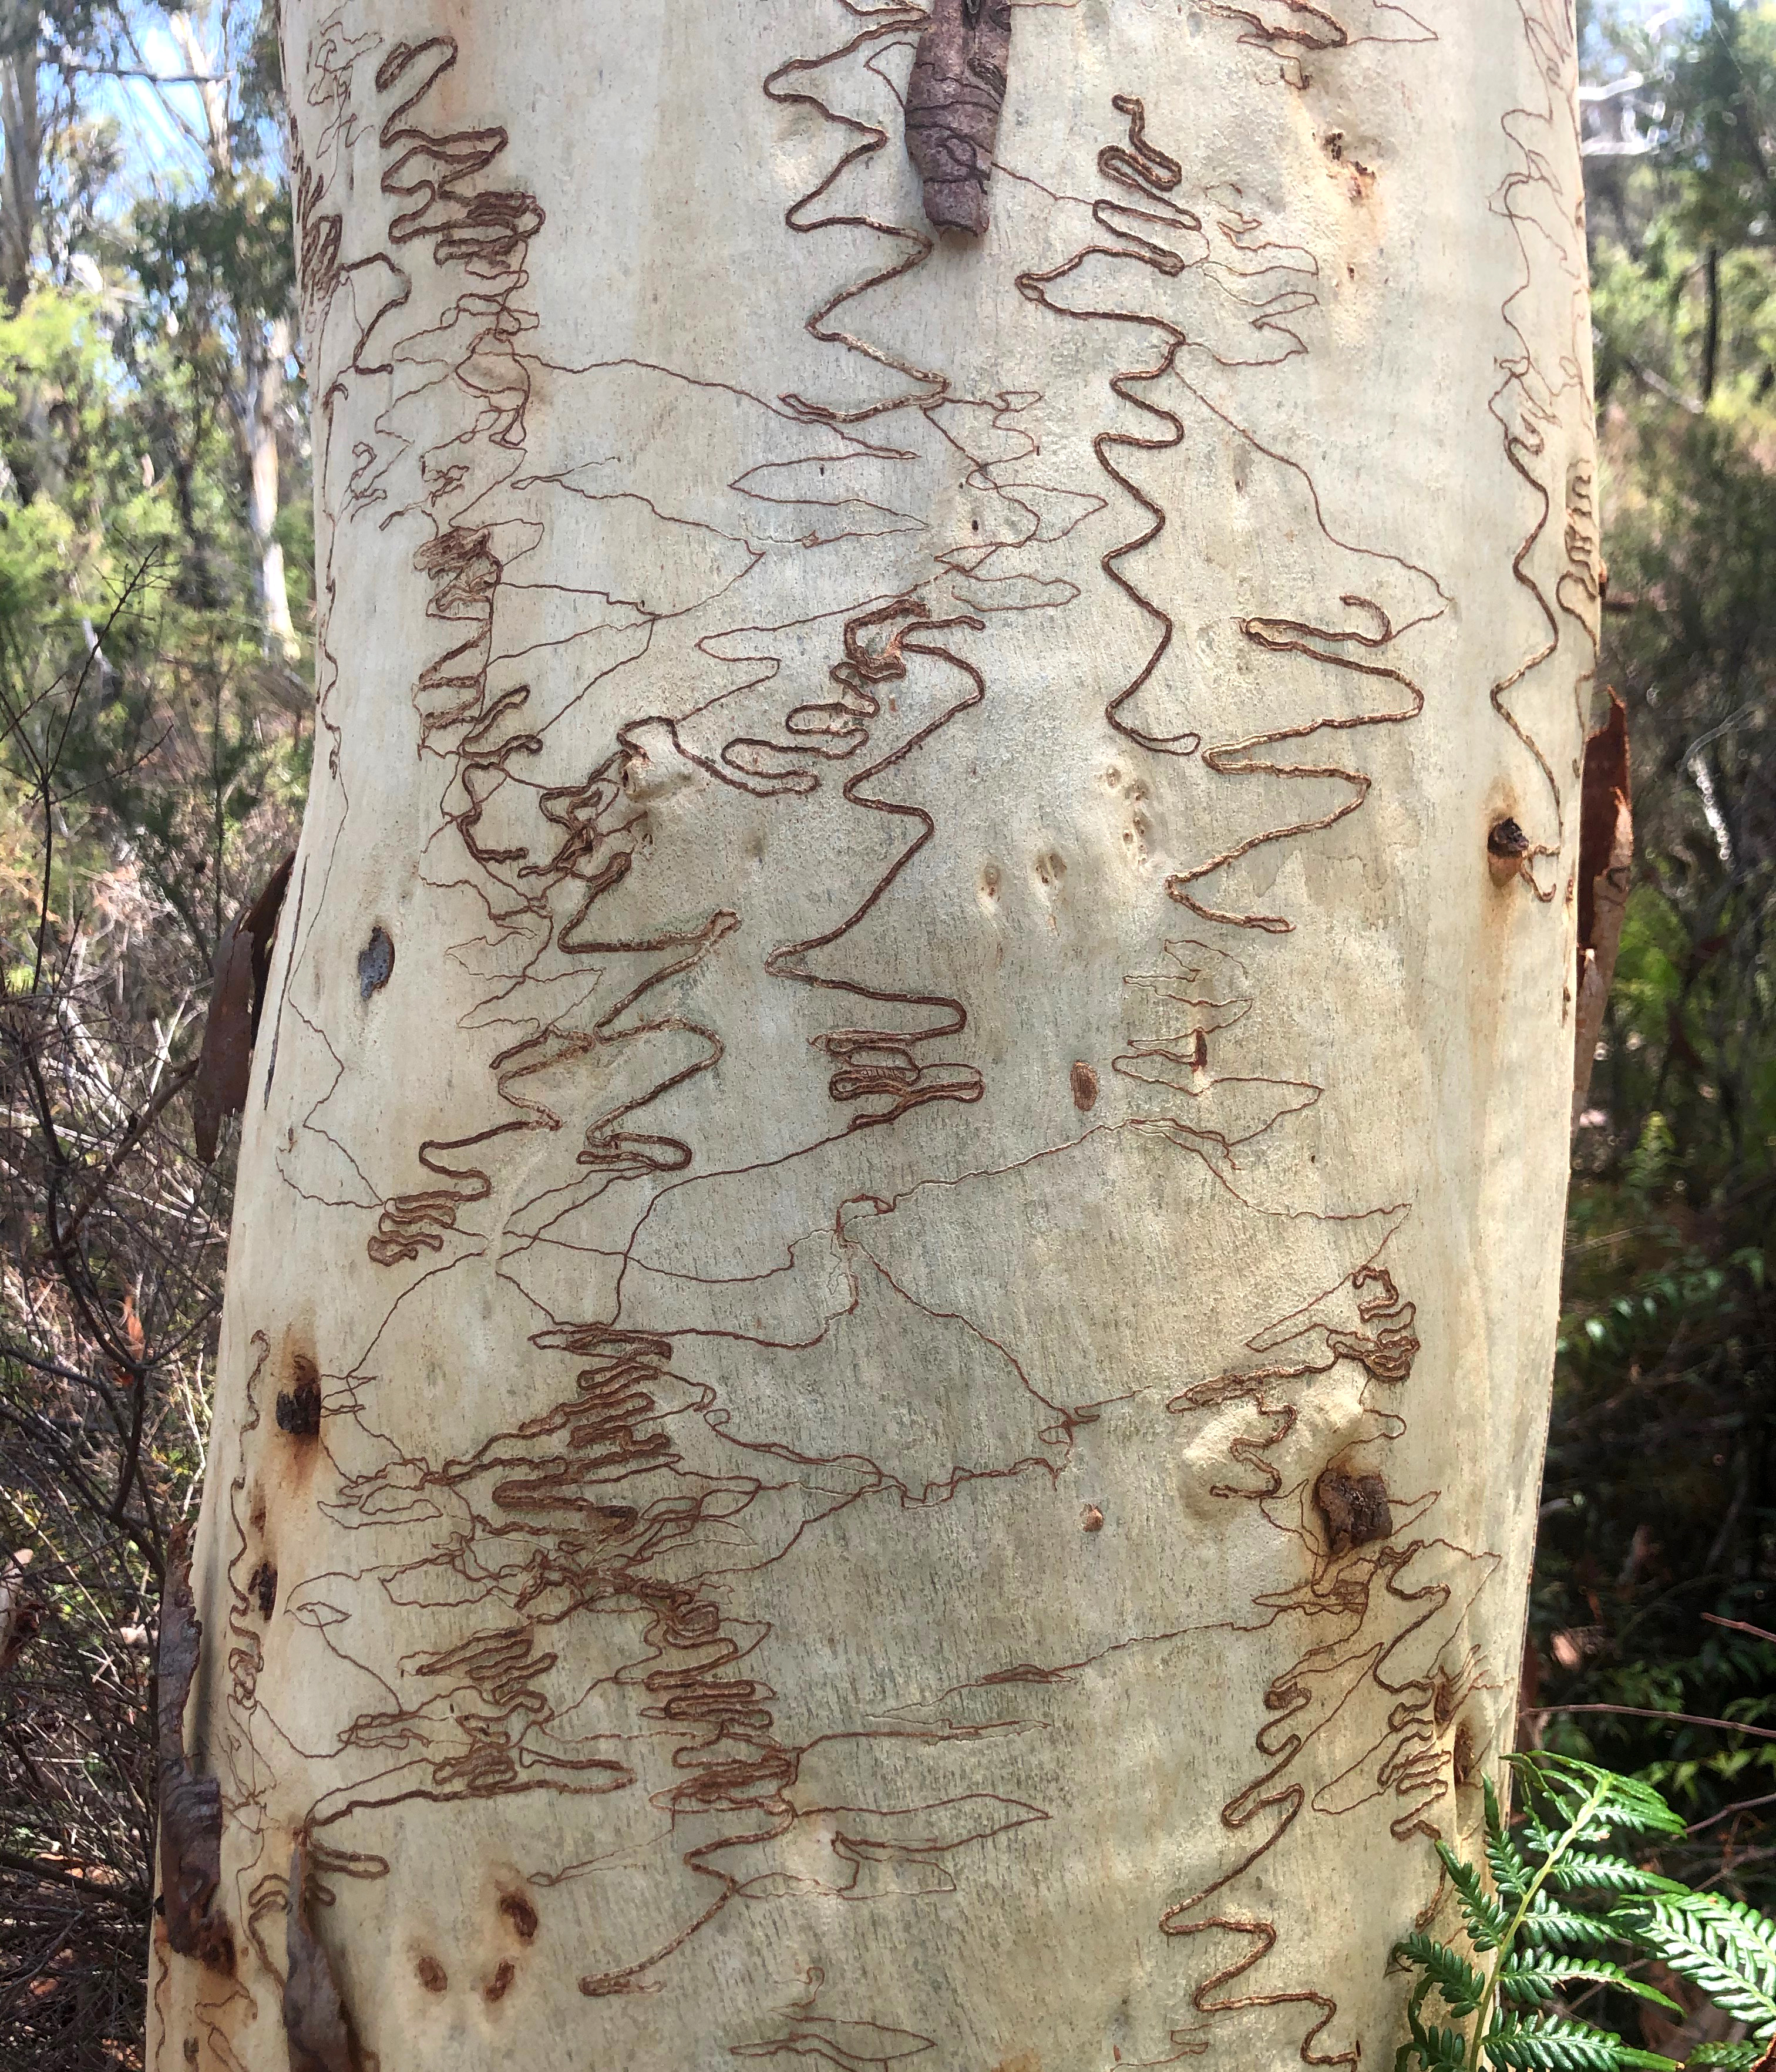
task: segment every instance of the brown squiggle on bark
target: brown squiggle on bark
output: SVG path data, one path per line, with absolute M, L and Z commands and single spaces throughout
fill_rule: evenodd
M 927 17 L 918 6 L 893 5 L 874 10 L 842 0 L 849 14 L 869 24 L 841 47 L 816 57 L 791 59 L 767 76 L 763 91 L 774 103 L 812 109 L 820 118 L 853 134 L 857 139 L 820 179 L 785 211 L 784 222 L 800 234 L 839 227 L 869 231 L 910 248 L 901 258 L 832 294 L 805 320 L 806 331 L 820 342 L 839 344 L 919 385 L 915 389 L 881 401 L 845 409 L 787 393 L 779 399 L 792 413 L 806 418 L 838 425 L 857 424 L 911 404 L 939 401 L 948 392 L 948 378 L 828 323 L 848 304 L 900 278 L 923 263 L 934 249 L 934 240 L 921 232 L 865 215 L 841 212 L 811 217 L 808 213 L 857 164 L 885 149 L 889 136 L 880 126 L 836 111 L 815 92 L 786 83 L 808 77 L 870 44 L 923 25 Z
M 1145 664 L 1105 708 L 1111 726 L 1137 746 L 1153 751 L 1187 756 L 1202 746 L 1198 731 L 1158 737 L 1130 726 L 1123 710 L 1151 680 L 1172 643 L 1173 619 L 1125 574 L 1120 564 L 1155 542 L 1166 526 L 1166 512 L 1109 458 L 1113 450 L 1164 451 L 1177 447 L 1185 435 L 1181 418 L 1138 391 L 1170 375 L 1183 380 L 1176 360 L 1190 341 L 1184 332 L 1157 314 L 1071 307 L 1054 300 L 1046 290 L 1096 257 L 1130 261 L 1170 279 L 1184 268 L 1181 255 L 1148 232 L 1200 232 L 1201 219 L 1170 199 L 1182 178 L 1182 167 L 1147 138 L 1144 105 L 1133 96 L 1118 95 L 1112 104 L 1128 121 L 1128 143 L 1100 150 L 1097 163 L 1103 175 L 1141 198 L 1141 208 L 1100 199 L 1093 205 L 1094 220 L 1120 242 L 1090 245 L 1052 269 L 1018 276 L 1019 291 L 1050 310 L 1083 321 L 1128 323 L 1156 331 L 1168 342 L 1153 365 L 1113 375 L 1109 385 L 1117 397 L 1167 428 L 1153 437 L 1104 431 L 1092 442 L 1100 467 L 1149 516 L 1146 528 L 1101 557 L 1105 574 L 1161 630 Z M 1423 693 L 1400 670 L 1363 656 L 1387 648 L 1398 635 L 1391 619 L 1372 600 L 1346 594 L 1340 602 L 1372 617 L 1372 627 L 1322 627 L 1287 619 L 1248 618 L 1240 621 L 1240 631 L 1262 652 L 1300 655 L 1363 678 L 1398 687 L 1393 701 L 1381 709 L 1346 716 L 1322 716 L 1208 748 L 1202 759 L 1217 775 L 1332 779 L 1350 787 L 1350 796 L 1327 812 L 1252 835 L 1191 869 L 1174 872 L 1166 881 L 1170 895 L 1203 919 L 1276 933 L 1289 932 L 1293 925 L 1283 915 L 1230 913 L 1205 905 L 1191 888 L 1263 846 L 1330 828 L 1361 808 L 1373 781 L 1366 773 L 1336 764 L 1287 762 L 1268 758 L 1261 751 L 1321 733 L 1411 721 L 1423 710 Z M 1193 388 L 1201 406 L 1237 433 L 1240 429 Z
M 861 786 L 898 764 L 943 727 L 985 698 L 985 680 L 978 670 L 948 649 L 913 639 L 914 629 L 931 633 L 954 625 L 980 631 L 982 621 L 966 615 L 936 620 L 915 600 L 902 599 L 846 623 L 844 659 L 830 673 L 841 696 L 826 707 L 800 707 L 788 717 L 791 730 L 838 732 L 843 748 L 816 752 L 849 754 L 869 741 L 863 723 L 880 712 L 874 687 L 905 678 L 906 652 L 944 661 L 961 672 L 972 688 L 891 751 L 853 774 L 841 789 L 847 803 L 918 824 L 919 832 L 854 911 L 822 935 L 774 949 L 764 961 L 767 973 L 878 1004 L 937 1011 L 939 1018 L 914 1033 L 857 1027 L 827 1031 L 817 1040 L 837 1067 L 828 1084 L 837 1102 L 881 1104 L 857 1108 L 848 1127 L 853 1129 L 893 1122 L 912 1108 L 933 1100 L 972 1103 L 981 1099 L 985 1086 L 979 1071 L 964 1065 L 921 1065 L 918 1046 L 960 1034 L 967 1026 L 967 1010 L 956 998 L 887 991 L 810 972 L 805 960 L 856 929 L 935 833 L 935 820 L 925 808 L 863 792 Z M 861 638 L 866 628 L 896 626 L 882 651 L 872 654 Z
M 1379 39 L 1352 33 L 1327 6 L 1315 4 L 1314 0 L 1270 0 L 1270 20 L 1256 4 L 1240 4 L 1240 0 L 1207 0 L 1205 11 L 1211 15 L 1246 24 L 1240 42 L 1268 48 L 1293 48 L 1294 51 L 1315 53 L 1347 48 L 1356 43 L 1374 40 L 1433 41 L 1434 33 L 1394 0 L 1376 0 L 1376 12 L 1399 15 L 1404 25 L 1397 38 Z
M 1160 452 L 1173 450 L 1183 440 L 1183 425 L 1175 414 L 1134 392 L 1133 384 L 1156 381 L 1173 370 L 1177 354 L 1186 342 L 1182 334 L 1158 319 L 1111 311 L 1075 311 L 1055 302 L 1044 292 L 1050 285 L 1071 276 L 1093 257 L 1132 258 L 1168 278 L 1182 270 L 1180 255 L 1128 225 L 1146 224 L 1164 232 L 1201 231 L 1201 218 L 1169 199 L 1182 179 L 1181 164 L 1146 139 L 1145 105 L 1135 96 L 1117 95 L 1112 105 L 1128 120 L 1128 143 L 1102 148 L 1096 161 L 1101 175 L 1136 195 L 1146 207 L 1135 208 L 1101 199 L 1092 204 L 1093 220 L 1120 243 L 1090 245 L 1051 269 L 1019 273 L 1015 282 L 1022 295 L 1056 313 L 1083 320 L 1124 323 L 1161 331 L 1170 341 L 1154 365 L 1112 374 L 1109 385 L 1118 398 L 1167 428 L 1157 436 L 1104 431 L 1095 436 L 1092 446 L 1101 468 L 1149 516 L 1146 528 L 1102 555 L 1104 574 L 1159 630 L 1156 644 L 1135 676 L 1106 705 L 1104 716 L 1116 731 L 1141 748 L 1186 756 L 1199 747 L 1201 735 L 1193 731 L 1160 737 L 1132 726 L 1121 715 L 1153 676 L 1171 644 L 1175 627 L 1170 616 L 1123 574 L 1120 563 L 1157 540 L 1166 524 L 1165 511 L 1110 459 L 1112 451 Z

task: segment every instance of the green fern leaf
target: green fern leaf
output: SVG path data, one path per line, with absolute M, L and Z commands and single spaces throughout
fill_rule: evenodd
M 1456 1856 L 1447 1845 L 1438 1840 L 1436 1848 L 1455 1889 L 1470 1940 L 1477 1951 L 1486 1952 L 1496 1948 L 1507 1926 L 1507 1917 L 1485 1889 L 1478 1871 Z
M 1461 2032 L 1423 2023 L 1420 2017 L 1423 2004 L 1434 1981 L 1427 1971 L 1416 1986 L 1406 2011 L 1412 2039 L 1396 2054 L 1394 2072 L 1412 2072 L 1415 2063 L 1420 2072 L 1466 2072 L 1466 2043 Z
M 1555 1866 L 1548 1882 L 1561 1892 L 1604 1893 L 1626 1895 L 1675 1893 L 1687 1889 L 1679 1883 L 1643 1869 L 1624 1857 L 1575 1852 Z
M 1472 2013 L 1478 2006 L 1486 1986 L 1483 1974 L 1453 1950 L 1432 1937 L 1414 1931 L 1397 1945 L 1395 1954 L 1418 1966 L 1433 1982 L 1452 2013 L 1461 2017 Z
M 1433 2025 L 1421 2030 L 1412 2042 L 1404 2046 L 1396 2062 L 1396 2072 L 1466 2072 L 1466 2054 L 1465 2040 L 1459 2032 Z
M 1530 2068 L 1530 2072 L 1617 2072 L 1622 2067 L 1645 2068 L 1645 2072 L 1679 2072 L 1674 2061 L 1630 2048 L 1610 2033 L 1572 2017 L 1540 2014 L 1523 2016 L 1501 2015 L 1483 2048 L 1494 2068 Z
M 1528 2007 L 1544 2005 L 1568 1985 L 1577 1982 L 1607 1984 L 1637 1997 L 1680 2013 L 1679 2004 L 1652 1987 L 1632 1977 L 1618 1964 L 1602 1959 L 1536 1954 L 1508 1958 L 1499 1974 L 1498 1988 L 1500 2000 L 1513 2005 Z
M 1688 2068 L 1712 2068 L 1713 2072 L 1753 2072 L 1766 2047 L 1762 2043 L 1749 2041 L 1734 2044 L 1711 2043 L 1702 2045 L 1688 2061 Z
M 1466 2041 L 1460 2031 L 1432 2025 L 1426 2030 L 1429 2047 L 1423 2059 L 1424 2072 L 1465 2072 L 1466 2060 Z
M 1519 1902 L 1533 1881 L 1534 1873 L 1519 1851 L 1504 1824 L 1499 1803 L 1490 1778 L 1483 1780 L 1485 1802 L 1486 1854 L 1497 1891 L 1512 1908 Z
M 1540 1950 L 1568 1951 L 1593 1951 L 1605 1949 L 1623 1939 L 1622 1928 L 1607 1921 L 1550 1902 L 1544 1888 L 1523 1921 L 1519 1933 L 1524 1940 Z
M 1677 1974 L 1699 1986 L 1727 2012 L 1749 2025 L 1757 2041 L 1776 2035 L 1776 1923 L 1746 1905 L 1708 1894 L 1691 1893 L 1675 1898 L 1661 1898 L 1623 1916 L 1632 1919 L 1637 1939 Z
M 1680 1834 L 1685 1823 L 1656 1790 L 1638 1781 L 1569 1757 L 1544 1752 L 1508 1759 L 1532 1790 L 1538 1786 L 1560 1803 L 1568 1826 L 1577 1825 L 1583 1837 L 1602 1839 L 1610 1827 L 1632 1832 Z M 1600 1797 L 1594 1811 L 1579 1823 L 1580 1809 L 1593 1796 Z

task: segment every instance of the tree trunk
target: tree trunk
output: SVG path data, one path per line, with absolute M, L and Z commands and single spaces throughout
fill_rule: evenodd
M 319 516 L 320 748 L 247 1093 L 214 1437 L 195 1569 L 203 1648 L 175 1774 L 220 1780 L 220 1878 L 181 1955 L 156 1930 L 153 2066 L 697 2069 L 753 2059 L 955 2072 L 1390 2062 L 1403 1995 L 1389 1947 L 1439 1901 L 1433 1833 L 1473 1844 L 1482 1780 L 1510 1744 L 1556 1318 L 1572 1063 L 1577 775 L 1597 625 L 1587 311 L 1570 16 L 1560 0 L 1486 0 L 1420 17 L 1384 0 L 1013 7 L 941 0 L 911 105 L 932 205 L 969 221 L 1005 73 L 983 235 L 930 230 L 904 134 L 919 10 L 841 0 L 285 2 Z M 176 1836 L 175 1868 L 203 1883 L 203 1836 Z
M 300 651 L 290 612 L 283 549 L 273 535 L 280 507 L 281 458 L 277 435 L 277 417 L 283 397 L 286 362 L 292 347 L 290 323 L 282 315 L 266 319 L 262 312 L 242 304 L 235 308 L 242 379 L 229 394 L 242 438 L 248 476 L 248 520 L 257 556 L 261 614 L 266 642 L 286 663 L 296 660 Z M 168 16 L 168 27 L 195 80 L 204 117 L 204 140 L 212 179 L 220 185 L 232 181 L 234 171 L 225 23 L 217 27 L 213 49 L 206 43 L 191 12 L 181 10 Z
M 4 150 L 3 190 L 0 190 L 0 288 L 8 314 L 16 314 L 28 294 L 38 217 L 43 138 L 38 97 L 39 41 L 36 13 L 12 0 L 0 0 L 0 138 Z
M 281 318 L 271 323 L 267 337 L 249 364 L 245 399 L 244 426 L 249 467 L 249 522 L 259 556 L 261 606 L 267 640 L 288 661 L 300 652 L 290 608 L 283 548 L 273 534 L 280 506 L 280 454 L 276 425 L 283 394 L 285 361 L 291 348 L 290 324 Z

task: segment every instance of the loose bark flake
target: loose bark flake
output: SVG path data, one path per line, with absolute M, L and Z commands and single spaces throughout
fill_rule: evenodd
M 1585 1105 L 1595 1054 L 1622 932 L 1632 864 L 1633 832 L 1626 706 L 1613 690 L 1609 718 L 1586 742 L 1582 776 L 1578 879 L 1577 990 L 1572 1122 L 1575 1130 Z
M 224 1971 L 232 1968 L 233 1946 L 227 1923 L 210 1908 L 220 1878 L 221 1790 L 216 1778 L 195 1774 L 184 1745 L 183 1716 L 199 1656 L 203 1626 L 195 1616 L 188 1559 L 181 1556 L 170 1571 L 162 1610 L 158 1662 L 158 1714 L 161 1868 L 163 1907 L 169 1942 L 175 1951 Z
M 935 228 L 982 234 L 988 227 L 987 187 L 1005 87 L 1011 31 L 1010 0 L 934 0 L 930 18 L 919 39 L 905 102 L 907 151 L 923 181 L 924 213 Z
M 294 853 L 285 857 L 258 897 L 237 916 L 219 944 L 213 976 L 212 990 L 193 1096 L 194 1129 L 198 1154 L 205 1165 L 213 1161 L 223 1121 L 244 1108 L 249 1078 L 251 1055 L 269 984 L 272 944 L 294 861 Z
M 313 1932 L 307 1907 L 306 1846 L 299 1840 L 293 1851 L 290 1868 L 286 1919 L 287 1981 L 283 1992 L 282 2009 L 292 2072 L 356 2072 L 356 2055 L 351 2029 L 331 1960 Z

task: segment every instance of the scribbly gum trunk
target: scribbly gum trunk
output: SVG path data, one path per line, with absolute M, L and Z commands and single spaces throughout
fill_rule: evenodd
M 751 2059 L 964 2072 L 1390 2062 L 1403 1992 L 1388 1951 L 1438 1894 L 1429 1835 L 1472 1838 L 1481 1777 L 1508 1746 L 1554 1329 L 1572 1054 L 1577 775 L 1597 631 L 1589 349 L 1569 16 L 1561 0 L 1013 5 L 937 7 L 909 161 L 903 106 L 925 14 L 858 0 L 285 1 L 319 509 L 320 754 L 273 950 L 247 1100 L 216 1426 L 193 1581 L 203 1637 L 174 1774 L 220 1781 L 220 1863 L 199 1954 L 154 1951 L 154 2066 L 698 2070 Z

